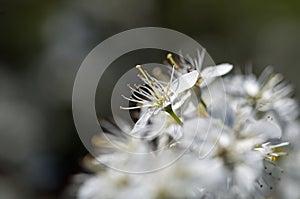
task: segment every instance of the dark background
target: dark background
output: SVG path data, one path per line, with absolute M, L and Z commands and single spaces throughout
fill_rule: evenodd
M 83 156 L 87 154 L 77 134 L 72 120 L 71 99 L 73 82 L 77 71 L 85 56 L 97 45 L 106 38 L 125 30 L 138 27 L 156 26 L 174 29 L 190 36 L 204 46 L 216 63 L 223 62 L 232 62 L 236 67 L 252 63 L 255 72 L 259 73 L 266 65 L 273 65 L 277 71 L 281 73 L 296 87 L 298 96 L 300 89 L 299 67 L 300 57 L 300 0 L 268 0 L 264 1 L 256 0 L 231 1 L 213 0 L 188 0 L 182 1 L 172 0 L 150 0 L 146 1 L 134 0 L 69 0 L 65 1 L 53 0 L 0 0 L 0 136 L 0 198 L 50 198 L 66 197 L 65 190 L 72 181 L 72 175 L 84 170 L 80 163 Z M 107 106 L 109 94 L 104 90 L 97 102 L 97 107 Z M 143 57 L 153 60 L 163 61 L 162 57 L 138 53 L 134 57 L 132 54 L 127 60 Z M 128 65 L 130 61 L 122 63 Z

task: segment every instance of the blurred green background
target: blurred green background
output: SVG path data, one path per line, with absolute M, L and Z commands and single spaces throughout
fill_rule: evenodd
M 299 67 L 300 57 L 300 0 L 268 0 L 264 1 L 254 0 L 233 1 L 211 0 L 188 0 L 182 1 L 172 0 L 149 0 L 145 1 L 133 0 L 68 0 L 64 1 L 52 0 L 26 0 L 22 1 L 12 0 L 0 0 L 0 7 L 0 131 L 0 198 L 14 199 L 23 198 L 69 198 L 65 191 L 72 181 L 72 175 L 84 171 L 80 163 L 83 156 L 87 153 L 80 141 L 75 129 L 72 118 L 71 101 L 72 88 L 76 73 L 85 56 L 99 43 L 110 36 L 128 29 L 147 26 L 156 26 L 174 29 L 190 36 L 204 46 L 216 63 L 223 62 L 231 62 L 237 67 L 252 63 L 256 74 L 268 65 L 273 65 L 277 72 L 283 73 L 287 80 L 295 86 L 298 96 L 300 89 Z M 106 106 L 109 101 L 102 100 L 99 105 Z M 111 95 L 104 90 L 103 96 Z M 136 58 L 132 55 L 130 59 Z

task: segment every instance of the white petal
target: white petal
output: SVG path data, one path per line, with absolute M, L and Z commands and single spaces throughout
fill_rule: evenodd
M 275 139 L 273 138 L 277 139 L 281 138 L 282 134 L 281 128 L 274 122 L 267 120 L 263 119 L 265 120 L 261 120 L 249 125 L 246 129 L 246 132 L 249 133 L 254 133 L 264 140 Z
M 218 77 L 226 74 L 232 70 L 233 66 L 233 65 L 225 63 L 223 64 L 222 64 L 215 66 L 205 68 L 201 73 L 201 76 L 205 79 Z
M 260 89 L 260 87 L 258 83 L 254 77 L 253 78 L 251 77 L 247 79 L 246 79 L 243 85 L 243 86 L 245 90 L 248 95 L 253 97 L 257 95 Z
M 147 124 L 147 123 L 152 115 L 153 115 L 154 111 L 147 110 L 139 119 L 136 123 L 132 130 L 131 130 L 130 134 L 135 134 L 144 128 Z
M 197 113 L 197 108 L 195 104 L 191 102 L 187 102 L 189 103 L 184 107 L 183 112 L 183 116 L 191 118 L 192 115 L 192 117 L 195 116 Z
M 177 94 L 178 94 L 184 91 L 193 87 L 197 81 L 199 74 L 197 71 L 192 71 L 192 72 L 185 74 L 180 77 L 173 82 L 171 86 L 171 91 Z
M 237 183 L 243 191 L 252 191 L 254 188 L 255 181 L 260 174 L 259 172 L 254 169 L 250 167 L 245 165 L 240 165 L 242 166 L 238 166 L 235 171 L 235 178 L 237 182 Z

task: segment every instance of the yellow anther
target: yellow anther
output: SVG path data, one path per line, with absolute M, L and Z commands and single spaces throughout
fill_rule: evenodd
M 277 159 L 277 157 L 273 156 L 268 156 L 270 157 L 266 157 L 271 161 L 276 161 Z
M 147 80 L 149 83 L 150 81 L 148 78 L 148 77 L 145 72 L 141 66 L 142 65 L 136 65 L 136 69 L 138 69 Z
M 148 75 L 146 73 L 141 66 L 142 65 L 136 65 L 136 69 L 138 69 L 142 74 L 145 78 L 151 88 L 154 92 L 157 98 L 161 98 L 160 94 L 159 93 L 153 84 L 153 81 L 149 79 Z
M 167 59 L 171 62 L 172 66 L 174 66 L 177 70 L 179 68 L 178 64 L 175 62 L 173 58 L 171 53 L 170 53 L 167 55 Z

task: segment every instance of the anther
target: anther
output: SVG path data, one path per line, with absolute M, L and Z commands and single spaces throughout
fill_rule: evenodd
M 167 55 L 167 59 L 171 62 L 172 66 L 174 66 L 177 70 L 179 68 L 178 64 L 175 62 L 173 58 L 171 53 L 170 53 Z

